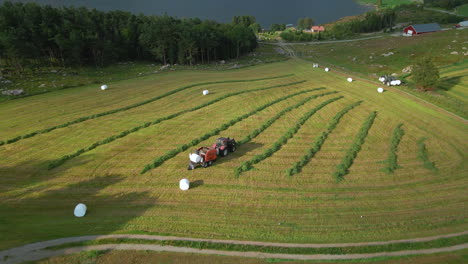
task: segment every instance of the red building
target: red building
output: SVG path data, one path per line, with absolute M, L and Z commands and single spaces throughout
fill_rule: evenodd
M 407 27 L 403 30 L 405 34 L 410 35 L 417 35 L 425 33 L 432 32 L 440 31 L 441 29 L 440 25 L 436 23 L 432 23 L 428 24 L 421 24 L 411 25 Z
M 324 32 L 325 30 L 326 29 L 322 26 L 312 26 L 311 29 L 312 32 Z

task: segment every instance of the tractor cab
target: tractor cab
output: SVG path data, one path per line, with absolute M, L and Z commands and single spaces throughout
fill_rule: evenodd
M 219 155 L 223 157 L 228 155 L 229 152 L 234 152 L 236 149 L 236 143 L 235 139 L 225 138 L 226 137 L 221 137 L 216 140 L 212 147 L 217 149 Z

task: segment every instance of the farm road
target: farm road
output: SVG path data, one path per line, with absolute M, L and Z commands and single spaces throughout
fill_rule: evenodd
M 11 264 L 19 263 L 27 261 L 33 261 L 56 256 L 74 254 L 84 251 L 101 250 L 144 250 L 186 253 L 211 254 L 229 256 L 251 257 L 258 258 L 271 258 L 305 260 L 329 260 L 352 259 L 365 259 L 378 257 L 395 256 L 403 256 L 419 254 L 429 254 L 454 251 L 468 248 L 468 243 L 448 247 L 427 249 L 372 253 L 356 254 L 330 255 L 322 254 L 309 255 L 291 254 L 284 254 L 253 252 L 229 251 L 168 246 L 145 244 L 115 244 L 86 246 L 55 250 L 48 250 L 44 248 L 60 245 L 67 243 L 89 241 L 94 240 L 116 238 L 134 239 L 155 240 L 170 240 L 204 242 L 245 245 L 268 246 L 300 248 L 348 247 L 357 246 L 386 245 L 396 243 L 410 243 L 431 241 L 436 239 L 454 237 L 468 234 L 468 230 L 463 232 L 429 237 L 399 240 L 371 242 L 349 243 L 317 244 L 304 244 L 282 243 L 254 241 L 245 241 L 191 238 L 183 237 L 127 234 L 105 235 L 96 235 L 64 238 L 46 241 L 30 244 L 0 252 L 0 263 Z

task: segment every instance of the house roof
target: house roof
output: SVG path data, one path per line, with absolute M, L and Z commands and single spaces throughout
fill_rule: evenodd
M 320 31 L 324 31 L 324 27 L 322 26 L 312 26 L 312 28 L 310 29 Z
M 412 25 L 412 26 L 418 33 L 429 32 L 437 31 L 441 30 L 441 28 L 439 24 L 435 23 L 431 23 L 429 24 L 420 24 Z

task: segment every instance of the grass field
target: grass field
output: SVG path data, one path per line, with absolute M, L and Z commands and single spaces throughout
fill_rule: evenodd
M 468 17 L 468 4 L 466 4 L 461 6 L 460 6 L 455 9 L 456 13 L 462 16 Z
M 118 109 L 167 94 L 159 99 L 137 107 L 81 122 L 0 146 L 0 250 L 31 242 L 63 237 L 90 234 L 128 233 L 163 234 L 207 238 L 310 243 L 380 241 L 436 235 L 463 231 L 467 229 L 466 192 L 466 153 L 468 149 L 466 124 L 440 111 L 392 90 L 378 95 L 375 85 L 357 81 L 349 84 L 342 75 L 313 68 L 310 64 L 295 59 L 230 71 L 176 71 L 110 83 L 108 91 L 101 91 L 95 84 L 0 103 L 0 141 L 102 112 Z M 220 159 L 211 167 L 187 171 L 189 150 L 184 150 L 196 140 L 196 146 L 211 145 L 218 136 L 227 136 L 242 139 L 261 127 L 261 132 L 240 147 L 235 153 Z M 348 108 L 322 143 L 320 149 L 297 174 L 288 177 L 287 170 L 304 156 L 323 131 L 330 128 L 339 112 Z M 383 172 L 391 147 L 393 131 L 400 123 L 404 133 L 395 152 L 399 167 L 391 174 Z M 51 162 L 120 133 L 128 131 L 124 136 L 100 145 L 49 170 Z M 349 150 L 356 152 L 342 181 L 337 182 L 333 174 Z M 235 177 L 235 169 L 243 163 L 265 154 L 264 158 L 239 176 Z M 74 218 L 73 209 L 78 202 L 86 203 L 89 211 L 85 218 Z M 420 138 L 424 138 L 425 156 L 438 170 L 426 169 L 420 157 Z M 169 153 L 173 153 L 163 163 L 140 175 L 145 165 Z M 178 181 L 186 177 L 196 185 L 186 193 L 178 190 Z M 376 116 L 372 125 L 366 128 L 365 121 L 375 110 Z M 162 117 L 171 117 L 153 125 L 144 125 Z M 216 81 L 221 82 L 197 86 L 190 85 Z M 201 96 L 204 89 L 210 90 L 209 96 Z M 360 145 L 358 149 L 352 147 L 357 138 Z M 367 134 L 358 137 L 363 126 Z M 227 80 L 238 80 L 243 82 L 222 82 Z M 350 105 L 363 101 L 351 109 Z
M 348 72 L 352 72 L 373 80 L 384 74 L 394 74 L 401 77 L 409 77 L 403 70 L 414 63 L 418 59 L 425 56 L 431 56 L 436 66 L 440 67 L 441 79 L 440 90 L 436 93 L 421 93 L 414 91 L 411 78 L 407 78 L 411 88 L 402 87 L 402 89 L 424 99 L 458 114 L 468 119 L 467 99 L 465 95 L 466 91 L 466 85 L 468 45 L 468 30 L 450 30 L 410 37 L 398 37 L 388 36 L 380 38 L 362 41 L 313 45 L 291 45 L 297 55 L 309 61 L 323 63 L 332 67 L 337 67 Z
M 407 4 L 415 2 L 423 2 L 419 0 L 382 0 L 382 6 L 385 7 L 392 7 L 403 4 Z M 376 5 L 377 5 L 378 0 L 358 0 L 358 2 L 365 4 Z

